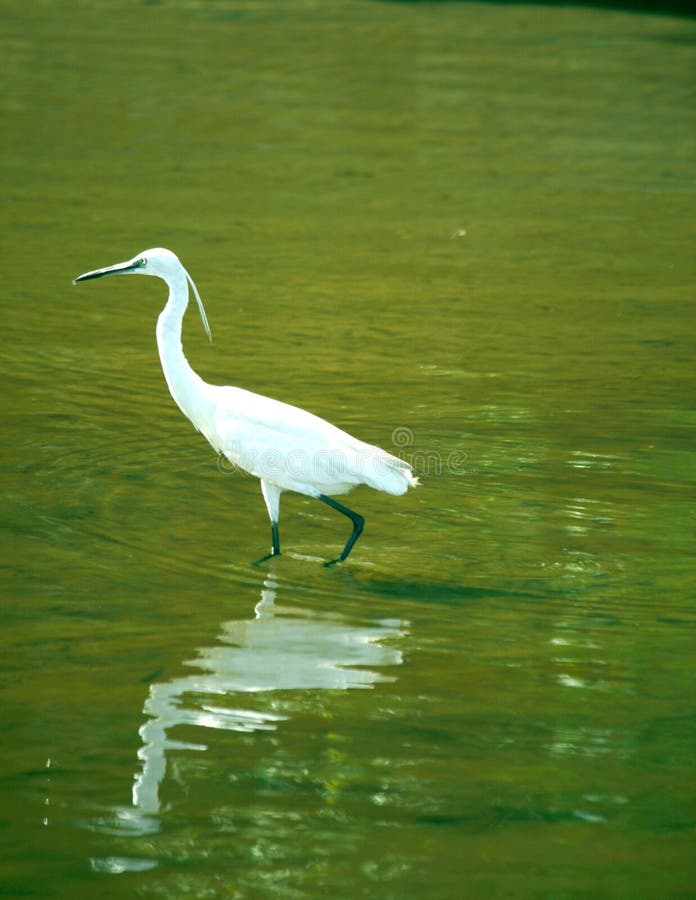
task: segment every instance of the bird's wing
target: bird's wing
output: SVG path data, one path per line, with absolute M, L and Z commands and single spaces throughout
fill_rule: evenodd
M 316 496 L 322 493 L 341 493 L 360 483 L 393 493 L 403 493 L 408 487 L 407 464 L 384 451 L 363 442 L 317 416 L 299 408 L 238 388 L 221 388 L 215 411 L 215 437 L 210 442 L 235 465 L 256 476 L 275 483 L 284 488 Z
M 216 431 L 227 440 L 240 442 L 242 438 L 251 439 L 256 432 L 275 435 L 278 449 L 298 449 L 316 443 L 332 445 L 347 442 L 362 443 L 330 423 L 303 409 L 239 388 L 223 388 L 216 405 L 215 418 Z

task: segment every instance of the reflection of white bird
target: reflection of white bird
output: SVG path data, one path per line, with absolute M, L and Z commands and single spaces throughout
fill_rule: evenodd
M 156 333 L 161 362 L 170 391 L 178 406 L 217 451 L 234 464 L 261 479 L 261 488 L 271 522 L 272 538 L 271 557 L 280 553 L 278 522 L 280 494 L 287 489 L 319 499 L 352 520 L 353 530 L 341 554 L 334 562 L 345 560 L 363 530 L 364 520 L 362 516 L 332 499 L 332 495 L 346 493 L 360 483 L 394 495 L 401 495 L 418 482 L 407 463 L 379 448 L 363 442 L 305 410 L 236 387 L 207 385 L 193 370 L 184 355 L 181 342 L 182 321 L 189 300 L 188 285 L 192 287 L 207 334 L 210 339 L 210 331 L 201 299 L 193 281 L 176 256 L 169 250 L 157 248 L 145 252 L 128 261 L 79 275 L 73 283 L 109 275 L 140 274 L 161 277 L 169 287 L 168 302 L 158 318 Z
M 133 809 L 119 811 L 120 824 L 134 832 L 152 828 L 153 816 L 160 811 L 159 791 L 166 773 L 167 758 L 172 750 L 206 751 L 206 741 L 214 730 L 229 730 L 244 733 L 273 730 L 288 717 L 284 713 L 304 704 L 300 692 L 308 692 L 368 689 L 379 683 L 393 681 L 395 676 L 381 672 L 382 668 L 402 665 L 404 656 L 390 641 L 405 636 L 408 623 L 397 619 L 380 619 L 357 625 L 343 621 L 339 615 L 306 610 L 295 606 L 276 606 L 277 583 L 271 573 L 265 579 L 254 618 L 224 622 L 214 645 L 197 648 L 196 657 L 183 663 L 196 670 L 194 674 L 177 676 L 167 681 L 150 683 L 143 710 L 147 718 L 139 730 L 142 744 L 137 753 L 143 768 L 135 777 L 133 788 Z M 264 703 L 262 695 L 270 693 L 290 699 Z M 175 737 L 181 726 L 187 726 L 187 741 Z

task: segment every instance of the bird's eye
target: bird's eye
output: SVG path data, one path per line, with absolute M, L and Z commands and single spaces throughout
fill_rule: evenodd
M 136 265 L 139 267 L 143 267 L 147 264 L 147 260 L 144 256 L 137 261 Z

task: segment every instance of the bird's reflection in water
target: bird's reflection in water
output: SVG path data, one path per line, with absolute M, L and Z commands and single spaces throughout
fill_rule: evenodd
M 194 674 L 151 685 L 144 707 L 148 720 L 140 729 L 142 745 L 138 753 L 143 768 L 135 777 L 132 810 L 119 812 L 120 824 L 140 833 L 156 829 L 156 815 L 160 810 L 159 789 L 166 772 L 167 752 L 172 749 L 205 750 L 205 744 L 176 741 L 169 735 L 176 726 L 183 725 L 248 732 L 274 729 L 286 716 L 246 709 L 239 704 L 244 694 L 281 690 L 366 688 L 392 677 L 365 667 L 397 666 L 402 662 L 401 653 L 393 647 L 379 643 L 385 639 L 403 636 L 404 623 L 396 620 L 381 620 L 362 626 L 352 625 L 331 614 L 279 608 L 275 605 L 277 585 L 273 575 L 267 575 L 253 619 L 226 622 L 215 646 L 199 648 L 197 657 L 185 663 L 197 670 Z M 221 698 L 219 703 L 209 701 L 215 694 Z M 225 704 L 232 698 L 236 701 L 234 706 Z

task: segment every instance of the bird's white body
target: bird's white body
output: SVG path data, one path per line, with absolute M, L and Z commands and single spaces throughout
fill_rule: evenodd
M 413 480 L 406 464 L 382 450 L 363 442 L 316 416 L 299 408 L 235 387 L 213 388 L 217 395 L 212 434 L 203 427 L 202 431 L 216 450 L 223 453 L 231 462 L 248 472 L 284 490 L 291 490 L 311 496 L 345 494 L 360 483 L 391 494 L 404 494 Z
M 125 263 L 80 275 L 76 281 L 111 274 L 146 274 L 160 276 L 169 286 L 168 300 L 157 321 L 156 336 L 162 367 L 171 395 L 181 410 L 207 439 L 218 454 L 222 454 L 231 464 L 259 478 L 273 529 L 274 544 L 271 555 L 279 551 L 277 528 L 281 491 L 290 490 L 323 500 L 352 518 L 356 530 L 340 558 L 344 560 L 362 529 L 362 517 L 326 498 L 345 493 L 361 483 L 397 496 L 418 483 L 407 463 L 379 448 L 363 442 L 317 416 L 300 408 L 237 387 L 210 385 L 197 375 L 186 360 L 181 343 L 182 320 L 189 302 L 188 283 L 193 287 L 204 324 L 209 332 L 201 300 L 190 277 L 174 254 L 161 248 L 146 252 Z

